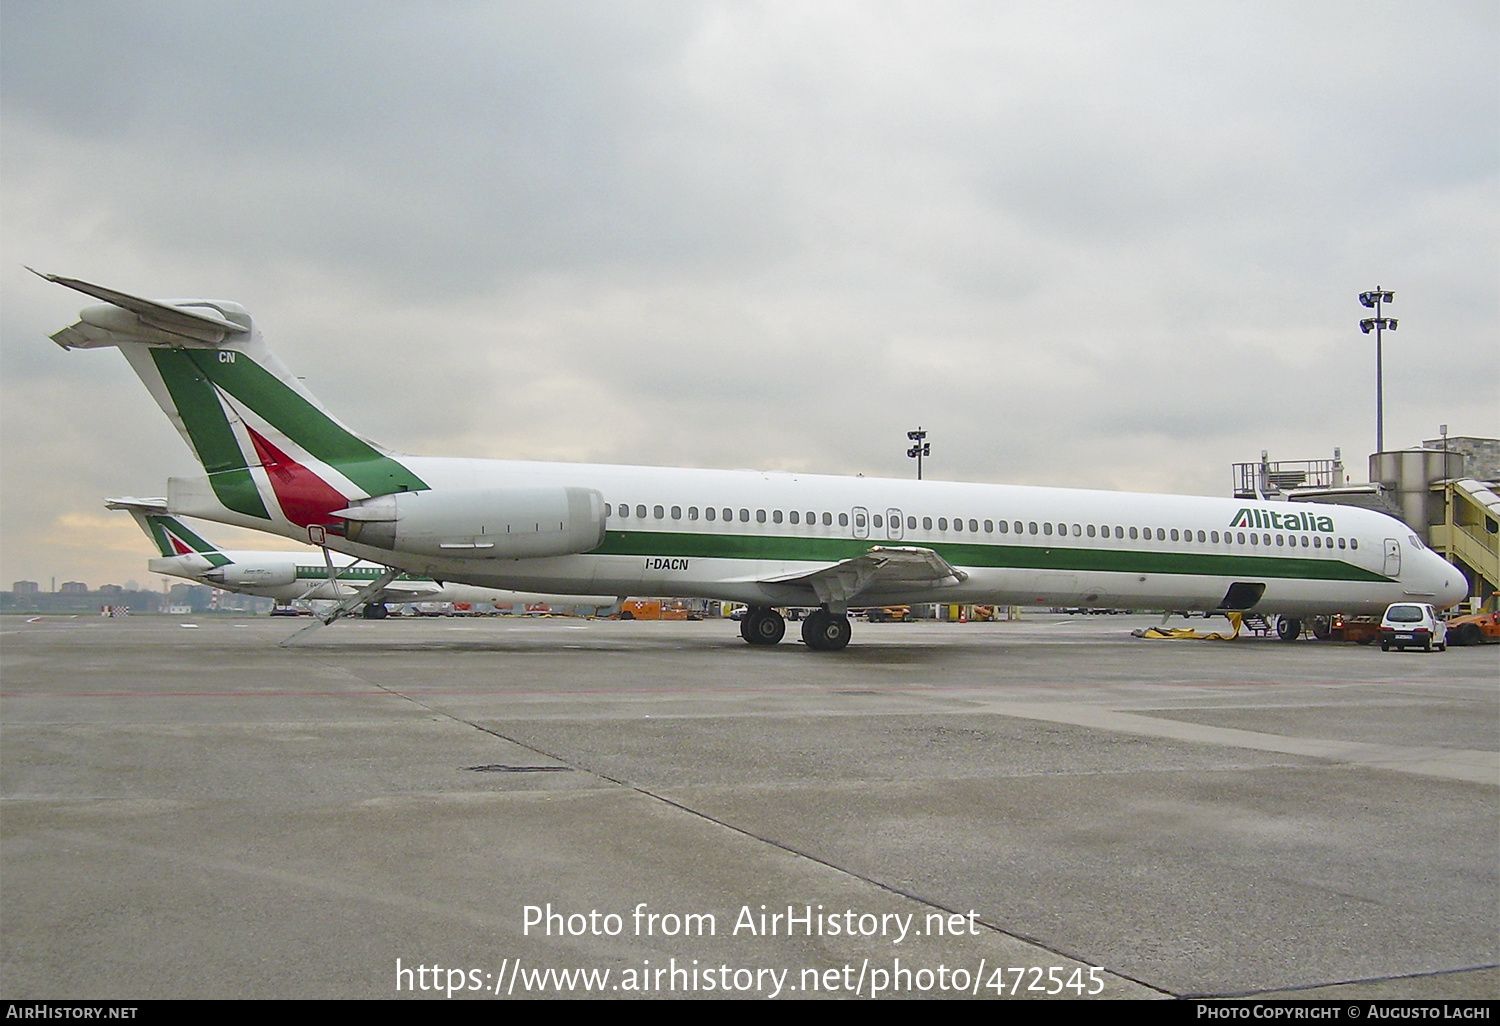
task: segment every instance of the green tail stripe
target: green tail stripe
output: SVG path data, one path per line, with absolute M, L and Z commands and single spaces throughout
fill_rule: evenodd
M 153 540 L 157 544 L 160 554 L 165 557 L 177 555 L 166 534 L 163 529 L 162 518 L 148 515 L 145 519 L 148 530 Z
M 227 508 L 246 515 L 269 520 L 269 516 L 226 415 L 212 380 L 199 369 L 185 349 L 151 348 L 151 355 L 186 429 L 218 499 Z
M 345 429 L 245 354 L 226 351 L 239 358 L 223 363 L 217 350 L 185 350 L 198 370 L 317 459 L 333 467 L 371 496 L 406 490 L 425 490 L 429 486 L 409 470 Z
M 592 554 L 835 562 L 862 556 L 874 545 L 916 546 L 933 550 L 955 566 L 1090 572 L 1150 573 L 1257 578 L 1295 578 L 1336 581 L 1387 582 L 1391 579 L 1340 560 L 1234 554 L 1162 552 L 1124 550 L 853 539 L 831 539 L 660 532 L 608 531 L 604 543 Z
M 193 548 L 196 553 L 206 558 L 214 567 L 227 565 L 232 562 L 214 546 L 173 517 L 148 515 L 146 519 L 150 527 L 154 538 L 165 557 L 178 555 L 166 532 L 168 530 Z

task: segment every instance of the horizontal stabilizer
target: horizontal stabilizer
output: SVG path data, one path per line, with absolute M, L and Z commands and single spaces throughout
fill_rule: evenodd
M 223 311 L 203 300 L 188 300 L 172 302 L 145 299 L 76 279 L 47 274 L 27 268 L 40 277 L 101 300 L 135 316 L 139 323 L 134 325 L 129 318 L 98 316 L 96 307 L 84 311 L 82 323 L 57 333 L 52 338 L 66 348 L 86 348 L 100 343 L 88 329 L 92 327 L 120 334 L 150 334 L 139 330 L 153 328 L 171 335 L 203 342 L 218 343 L 228 336 L 249 332 L 249 326 L 227 318 Z
M 142 513 L 148 515 L 168 516 L 169 512 L 167 498 L 148 498 L 123 497 L 105 500 L 107 509 L 118 511 L 122 510 Z

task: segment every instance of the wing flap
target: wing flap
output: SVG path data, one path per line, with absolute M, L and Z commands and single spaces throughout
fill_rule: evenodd
M 845 606 L 865 592 L 887 592 L 948 587 L 967 581 L 969 575 L 949 563 L 933 550 L 921 547 L 873 546 L 865 554 L 815 571 L 761 579 L 759 583 L 810 587 L 821 603 L 836 607 Z

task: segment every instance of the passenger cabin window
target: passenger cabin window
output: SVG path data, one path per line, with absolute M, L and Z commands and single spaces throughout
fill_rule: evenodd
M 985 520 L 983 523 L 983 528 L 986 533 L 993 533 L 994 529 L 993 521 L 989 520 Z
M 907 530 L 915 530 L 917 526 L 917 518 L 914 516 L 907 516 Z
M 637 505 L 635 514 L 638 519 L 645 519 L 647 516 L 647 510 L 645 505 Z
M 739 520 L 743 523 L 748 523 L 750 518 L 749 509 L 742 508 L 739 512 Z
M 795 510 L 789 512 L 789 522 L 793 525 L 798 525 L 800 522 L 800 512 Z
M 931 530 L 933 526 L 933 519 L 929 516 L 924 516 L 922 519 L 922 528 L 925 530 Z
M 1129 528 L 1129 538 L 1133 540 L 1137 539 L 1138 535 L 1138 531 L 1136 527 L 1133 526 Z
M 831 526 L 833 522 L 831 513 L 825 512 L 822 515 L 822 522 L 823 526 Z
M 699 509 L 695 506 L 690 506 L 688 509 L 688 519 L 691 521 L 695 521 L 699 519 Z
M 1035 535 L 1038 533 L 1038 524 L 1035 522 L 1028 522 L 1028 530 L 1030 534 Z
M 1004 534 L 1009 532 L 1009 526 L 1008 522 L 1002 520 L 997 523 L 999 533 Z
M 767 512 L 763 509 L 757 509 L 755 513 L 755 519 L 757 523 L 764 524 L 767 520 Z
M 662 505 L 656 505 L 653 509 L 653 515 L 655 519 L 660 520 L 665 518 L 665 511 Z
M 1052 526 L 1051 522 L 1044 522 L 1042 525 L 1044 535 L 1050 536 L 1052 533 Z
M 938 526 L 940 531 L 946 531 L 948 528 L 948 522 L 946 518 L 938 518 Z
M 838 514 L 838 523 L 840 527 L 847 527 L 849 524 L 849 515 L 842 512 Z M 825 514 L 825 524 L 828 516 L 828 514 Z
M 673 520 L 682 520 L 682 507 L 678 506 L 673 506 L 671 510 L 671 516 Z
M 883 518 L 883 514 L 874 514 L 871 516 L 873 527 L 880 528 L 884 526 Z

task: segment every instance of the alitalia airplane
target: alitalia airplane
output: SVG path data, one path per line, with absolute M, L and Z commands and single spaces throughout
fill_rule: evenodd
M 149 571 L 224 590 L 269 598 L 284 603 L 308 600 L 344 601 L 387 572 L 385 565 L 346 558 L 326 562 L 320 550 L 305 548 L 298 551 L 226 550 L 217 547 L 170 514 L 164 499 L 121 498 L 105 500 L 108 509 L 128 511 L 161 554 L 149 561 Z M 620 599 L 610 596 L 567 596 L 532 594 L 443 582 L 403 573 L 364 600 L 362 614 L 367 619 L 383 619 L 387 614 L 386 603 L 445 603 L 450 602 L 585 607 L 596 613 L 619 609 Z
M 1278 613 L 1283 637 L 1296 638 L 1302 617 L 1320 613 L 1370 614 L 1400 599 L 1449 606 L 1466 593 L 1465 579 L 1397 520 L 1361 508 L 1117 492 L 763 472 L 660 468 L 407 456 L 373 443 L 345 426 L 270 352 L 249 313 L 231 301 L 145 299 L 74 279 L 41 276 L 102 301 L 51 337 L 65 349 L 118 347 L 196 455 L 206 474 L 168 482 L 171 512 L 276 533 L 391 567 L 361 593 L 372 597 L 402 573 L 487 587 L 551 593 L 696 597 L 746 603 L 741 635 L 753 645 L 775 645 L 787 629 L 777 607 L 816 607 L 802 622 L 802 640 L 813 650 L 842 650 L 851 638 L 848 607 L 937 602 Z

